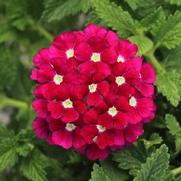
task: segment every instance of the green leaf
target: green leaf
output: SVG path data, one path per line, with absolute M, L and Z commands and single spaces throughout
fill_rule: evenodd
M 170 114 L 166 114 L 165 118 L 167 127 L 168 128 L 171 135 L 175 137 L 175 141 L 176 149 L 177 152 L 181 151 L 181 128 L 179 124 L 174 116 Z
M 157 74 L 157 78 L 156 83 L 158 91 L 162 93 L 168 100 L 172 105 L 176 107 L 178 105 L 181 98 L 181 74 L 175 70 L 173 69 L 163 73 L 159 73 Z
M 5 124 L 4 126 L 1 122 L 0 125 L 0 141 L 4 139 L 5 138 L 14 136 L 14 132 L 9 130 L 5 127 Z M 0 97 L 1 99 L 1 94 Z M 0 107 L 1 109 L 1 105 Z
M 138 27 L 140 23 L 147 31 L 153 31 L 153 30 L 158 23 L 164 19 L 165 19 L 165 14 L 162 8 L 160 7 L 154 11 L 146 16 L 142 19 L 141 20 L 138 24 Z
M 59 21 L 66 16 L 73 15 L 74 15 L 80 12 L 81 11 L 87 12 L 90 9 L 91 5 L 90 1 L 88 0 L 69 0 L 65 1 L 59 0 L 46 0 L 45 3 L 45 9 L 43 13 L 42 18 L 49 22 L 56 21 L 54 20 L 59 20 Z
M 162 5 L 163 6 L 168 3 L 163 2 L 163 0 L 123 0 L 127 2 L 127 3 L 134 11 L 135 16 L 141 17 L 144 18 L 151 15 L 152 14 Z M 155 23 L 157 20 L 158 19 L 155 19 Z
M 141 169 L 140 171 L 134 179 L 134 181 L 161 181 L 168 167 L 169 162 L 169 158 L 168 149 L 166 146 L 167 145 L 162 145 L 161 147 L 154 152 L 151 156 L 147 158 L 146 163 L 145 163 L 141 165 Z
M 91 179 L 88 181 L 100 181 L 104 180 L 105 181 L 109 181 L 107 180 L 108 178 L 106 176 L 102 167 L 95 163 L 94 163 L 93 167 L 93 171 L 91 173 Z
M 127 179 L 127 177 L 124 173 L 123 175 L 119 169 L 119 171 L 112 165 L 108 164 L 108 162 L 102 162 L 102 166 L 99 166 L 99 165 L 95 163 L 93 166 L 93 171 L 91 173 L 91 179 L 88 181 L 116 181 L 120 180 L 118 181 L 123 181 Z
M 45 169 L 48 165 L 48 161 L 47 159 L 40 151 L 36 150 L 25 160 L 24 160 L 22 164 L 21 165 L 20 170 L 24 176 L 30 180 L 35 181 L 45 181 L 47 180 L 46 176 L 46 172 Z
M 165 59 L 164 63 L 166 67 L 178 69 L 180 72 L 181 68 L 181 45 L 179 46 L 174 49 L 170 50 L 166 58 Z
M 8 168 L 13 167 L 17 160 L 17 155 L 16 151 L 15 146 L 16 143 L 14 139 L 8 138 L 4 139 L 0 142 L 0 171 L 5 169 Z
M 161 144 L 163 140 L 162 139 L 159 135 L 158 133 L 154 133 L 150 136 L 149 140 L 144 139 L 144 141 L 143 139 L 146 148 L 148 149 L 154 145 Z
M 140 56 L 144 54 L 150 50 L 153 46 L 153 42 L 148 38 L 145 36 L 142 35 L 138 36 L 133 36 L 129 37 L 129 40 L 136 44 L 138 47 L 138 55 Z
M 181 128 L 179 124 L 174 116 L 170 114 L 166 114 L 166 116 L 165 116 L 167 128 L 168 128 L 170 133 L 174 136 L 178 135 L 176 134 L 181 134 Z
M 9 87 L 15 82 L 17 75 L 17 64 L 15 56 L 16 57 L 16 56 L 14 52 L 7 49 L 3 50 L 5 49 L 0 48 L 0 55 L 1 53 L 0 62 L 0 68 L 1 66 L 0 73 L 0 89 L 7 87 Z M 13 54 L 14 56 L 12 56 Z
M 132 175 L 136 175 L 141 166 L 142 163 L 146 160 L 147 154 L 145 149 L 143 145 L 140 145 L 137 147 L 133 145 L 133 146 L 123 149 L 119 151 L 113 155 L 113 160 L 119 163 L 118 165 L 121 169 L 125 170 L 129 170 L 130 174 Z
M 128 175 L 126 174 L 121 170 L 115 166 L 112 162 L 108 161 L 103 161 L 102 160 L 101 165 L 108 178 L 112 181 L 119 181 L 117 180 L 121 181 L 126 180 L 128 179 Z
M 179 11 L 177 11 L 174 15 L 170 15 L 160 26 L 161 28 L 160 27 L 157 33 L 156 32 L 155 40 L 157 44 L 157 46 L 164 46 L 168 48 L 169 49 L 174 48 L 180 44 L 181 42 L 181 12 Z
M 123 10 L 121 6 L 117 6 L 115 3 L 111 2 L 108 0 L 92 0 L 93 5 L 95 8 L 96 13 L 98 17 L 102 19 L 107 25 L 111 27 L 118 32 L 119 35 L 122 36 L 126 37 L 130 35 L 131 34 L 135 34 L 136 30 L 137 31 L 134 20 L 133 20 L 131 16 L 128 12 Z
M 166 0 L 164 1 L 171 3 L 169 4 L 177 5 L 181 5 L 181 0 Z

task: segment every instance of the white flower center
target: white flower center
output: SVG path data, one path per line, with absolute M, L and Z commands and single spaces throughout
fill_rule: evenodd
M 125 61 L 124 57 L 120 55 L 119 55 L 117 59 L 118 64 L 120 62 L 124 63 Z
M 109 107 L 108 113 L 109 115 L 114 116 L 117 114 L 117 110 L 114 106 L 110 108 Z
M 71 100 L 70 99 L 66 99 L 66 100 L 62 102 L 64 108 L 73 108 L 73 104 Z
M 60 74 L 55 74 L 53 78 L 54 83 L 58 85 L 60 85 L 61 84 L 63 80 L 63 76 L 59 75 Z
M 136 101 L 135 97 L 132 96 L 129 100 L 129 105 L 133 107 L 135 107 L 137 105 L 137 101 Z
M 74 55 L 74 50 L 73 49 L 69 49 L 66 51 L 66 55 L 68 59 L 73 57 Z
M 142 76 L 141 73 L 139 73 L 139 77 L 141 80 Z
M 91 57 L 91 60 L 94 62 L 100 62 L 101 60 L 101 58 L 100 53 L 93 53 Z
M 96 91 L 97 87 L 97 84 L 91 84 L 87 87 L 89 87 L 89 91 L 92 93 Z
M 101 125 L 96 125 L 97 130 L 100 132 L 103 132 L 107 129 Z
M 97 140 L 97 136 L 96 135 L 93 139 L 94 144 Z
M 125 83 L 125 78 L 122 76 L 117 76 L 115 81 L 118 86 L 120 86 Z
M 65 128 L 66 130 L 71 132 L 72 131 L 77 127 L 72 123 L 67 123 Z

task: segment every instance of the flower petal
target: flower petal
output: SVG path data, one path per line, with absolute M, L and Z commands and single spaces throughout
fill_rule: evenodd
M 141 71 L 141 76 L 143 81 L 147 83 L 154 83 L 156 79 L 156 76 L 155 71 L 152 66 L 151 64 L 146 63 L 144 64 L 143 65 Z
M 83 119 L 86 124 L 93 124 L 97 122 L 98 114 L 96 110 L 92 108 L 93 109 L 88 110 L 84 115 Z
M 67 108 L 66 110 L 65 108 L 65 111 L 61 119 L 62 121 L 66 123 L 75 121 L 79 118 L 79 114 L 78 113 L 75 109 L 71 108 Z
M 85 126 L 82 128 L 81 129 L 81 134 L 87 143 L 89 144 L 93 143 L 93 138 L 97 135 L 98 131 L 96 128 L 96 126 L 92 125 L 88 125 L 90 126 Z
M 114 128 L 117 129 L 124 129 L 127 125 L 127 123 L 128 119 L 126 114 L 121 112 L 118 112 L 116 116 L 115 115 L 114 124 Z
M 59 130 L 61 131 L 57 131 L 53 132 L 52 139 L 54 143 L 55 144 L 61 146 L 66 149 L 68 149 L 72 147 L 72 141 L 73 143 L 72 137 L 72 133 L 64 130 Z
M 87 150 L 86 154 L 88 158 L 88 159 L 93 160 L 100 159 L 98 160 L 103 160 L 107 158 L 109 154 L 108 150 L 106 149 L 103 150 L 98 148 L 95 144 L 90 146 L 89 147 Z
M 33 107 L 40 118 L 46 118 L 48 114 L 47 107 L 47 101 L 42 99 L 37 99 L 33 101 L 32 106 Z
M 89 93 L 87 97 L 87 104 L 91 106 L 95 106 L 101 102 L 102 101 L 102 97 L 96 92 L 94 93 Z
M 47 106 L 48 110 L 50 113 L 52 118 L 57 119 L 61 118 L 64 112 L 64 109 L 61 102 L 56 102 L 53 101 L 49 102 Z

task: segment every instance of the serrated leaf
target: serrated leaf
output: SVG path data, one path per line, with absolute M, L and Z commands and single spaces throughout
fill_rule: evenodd
M 139 56 L 143 55 L 147 52 L 153 47 L 153 43 L 150 39 L 145 36 L 141 36 L 141 35 L 139 36 L 133 36 L 129 37 L 129 40 L 136 44 L 138 47 L 138 54 Z
M 179 124 L 174 116 L 170 114 L 166 114 L 166 116 L 165 116 L 167 128 L 168 128 L 170 133 L 174 136 L 178 135 L 176 134 L 181 134 L 181 128 Z
M 122 6 L 117 6 L 115 3 L 111 2 L 108 0 L 92 0 L 93 6 L 95 7 L 95 11 L 98 17 L 102 19 L 107 25 L 111 27 L 118 32 L 119 35 L 126 37 L 130 35 L 131 34 L 135 34 L 135 31 L 137 31 L 134 20 L 128 12 L 123 10 L 121 7 Z
M 114 153 L 113 158 L 114 161 L 118 162 L 118 166 L 122 169 L 125 170 L 129 170 L 130 174 L 132 175 L 136 175 L 141 166 L 141 165 L 145 160 L 147 156 L 146 150 L 145 149 L 143 145 L 139 145 L 139 147 L 133 146 L 121 150 L 116 153 Z
M 162 145 L 161 147 L 154 152 L 151 156 L 147 158 L 146 163 L 145 163 L 141 165 L 141 169 L 140 171 L 134 179 L 134 181 L 161 181 L 169 165 L 169 160 L 168 147 L 167 149 L 166 145 Z
M 154 133 L 150 136 L 149 140 L 144 140 L 146 139 L 143 140 L 146 148 L 148 149 L 154 145 L 161 144 L 163 140 L 162 139 L 159 135 L 158 133 Z
M 162 1 L 164 0 L 125 0 L 134 11 L 136 15 L 138 15 L 143 18 L 150 15 L 154 12 L 155 12 L 157 8 L 158 8 L 162 5 L 163 6 L 168 3 L 164 2 Z M 157 20 L 158 19 L 155 19 L 155 23 Z
M 154 27 L 158 25 L 156 24 L 161 21 L 163 19 L 165 19 L 165 14 L 162 8 L 163 7 L 160 7 L 154 11 L 146 16 L 142 19 L 141 20 L 138 24 L 138 27 L 140 23 L 144 28 L 145 26 L 146 31 L 153 31 Z
M 176 107 L 178 105 L 181 98 L 181 94 L 180 96 L 181 90 L 181 74 L 175 70 L 174 69 L 163 73 L 159 73 L 157 74 L 157 78 L 156 83 L 158 91 L 164 95 L 172 105 Z
M 167 127 L 168 128 L 171 135 L 175 137 L 175 142 L 176 150 L 178 153 L 181 149 L 181 128 L 179 124 L 174 116 L 170 114 L 166 114 L 165 118 Z
M 45 169 L 49 163 L 47 163 L 48 161 L 46 157 L 40 152 L 37 150 L 35 150 L 26 160 L 25 159 L 21 165 L 20 170 L 24 176 L 30 180 L 35 181 L 45 181 L 47 180 L 46 176 L 46 172 Z
M 156 34 L 155 39 L 157 46 L 164 46 L 168 48 L 169 49 L 174 48 L 180 44 L 181 42 L 181 12 L 179 11 L 178 11 L 173 15 L 171 15 L 160 25 L 161 27 Z
M 3 139 L 0 143 L 0 171 L 5 169 L 8 168 L 12 167 L 16 162 L 18 157 L 17 156 L 17 155 L 15 147 L 15 143 L 14 139 L 10 138 L 5 138 L 7 139 Z
M 116 167 L 115 166 L 112 162 L 108 161 L 103 161 L 102 160 L 101 165 L 104 171 L 108 177 L 111 181 L 116 181 L 120 180 L 118 181 L 123 181 L 128 179 L 128 175 L 121 170 Z
M 102 167 L 95 163 L 94 163 L 93 167 L 93 171 L 91 173 L 91 179 L 88 181 L 102 181 L 100 180 L 108 181 L 106 176 Z
M 111 164 L 107 162 L 102 162 L 102 166 L 99 166 L 99 165 L 95 163 L 93 166 L 93 171 L 91 173 L 91 179 L 88 181 L 116 181 L 120 180 L 118 181 L 123 181 L 127 179 L 127 178 L 126 174 L 122 174 L 120 170 L 118 172 L 117 167 L 116 169 L 113 165 L 109 165 Z
M 90 1 L 84 0 L 69 0 L 65 1 L 59 0 L 46 0 L 45 3 L 45 9 L 42 16 L 46 21 L 51 22 L 56 20 L 60 20 L 59 21 L 66 16 L 73 15 L 74 15 L 80 12 L 81 11 L 87 12 L 89 9 L 91 5 Z
M 180 72 L 181 68 L 181 45 L 179 46 L 174 49 L 170 50 L 166 58 L 165 59 L 164 63 L 166 67 L 178 69 Z

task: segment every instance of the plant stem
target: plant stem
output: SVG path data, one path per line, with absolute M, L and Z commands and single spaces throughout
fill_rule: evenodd
M 163 66 L 159 63 L 154 54 L 154 50 L 155 51 L 153 48 L 152 50 L 146 53 L 146 57 L 147 57 L 149 62 L 153 65 L 156 70 L 156 71 L 160 73 L 161 72 L 165 72 L 165 70 Z
M 38 23 L 36 23 L 36 28 L 38 32 L 46 38 L 47 38 L 47 40 L 51 42 L 53 40 L 53 36 L 42 26 Z
M 34 21 L 34 18 L 33 20 L 30 16 L 29 19 L 29 23 L 32 29 L 33 29 L 39 32 L 39 34 L 43 36 L 50 42 L 53 40 L 53 36 L 39 23 Z
M 28 107 L 27 103 L 23 101 L 18 100 L 6 97 L 5 95 L 0 94 L 1 103 L 0 104 L 0 108 L 2 108 L 6 106 L 12 106 L 16 107 L 20 109 L 27 109 Z
M 171 171 L 174 176 L 180 174 L 181 174 L 181 166 L 179 167 L 178 167 L 174 169 Z

